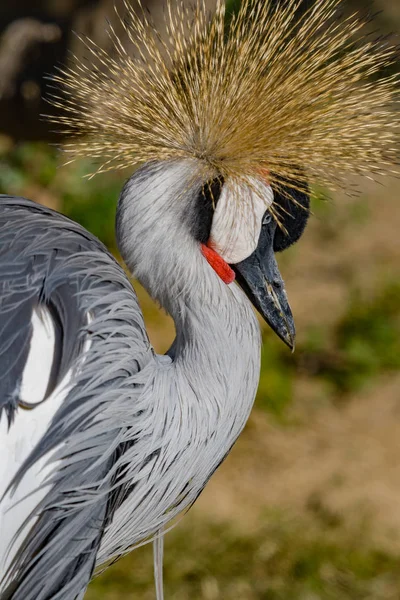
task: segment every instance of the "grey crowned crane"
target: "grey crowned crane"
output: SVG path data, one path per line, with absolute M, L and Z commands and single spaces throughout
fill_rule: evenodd
M 215 13 L 210 16 L 201 0 L 192 12 L 171 2 L 166 9 L 167 43 L 155 30 L 145 13 L 138 16 L 127 6 L 128 19 L 121 19 L 124 43 L 110 30 L 115 49 L 112 57 L 85 39 L 89 59 L 59 73 L 55 80 L 64 90 L 54 93 L 53 103 L 63 111 L 57 123 L 73 137 L 65 149 L 78 156 L 104 157 L 98 171 L 141 163 L 122 189 L 116 215 L 116 240 L 127 267 L 176 322 L 176 339 L 166 356 L 157 356 L 149 342 L 138 301 L 127 275 L 104 246 L 83 228 L 62 215 L 22 198 L 0 197 L 0 600 L 82 599 L 95 568 L 110 563 L 145 540 L 154 540 L 157 596 L 162 599 L 162 537 L 170 522 L 193 504 L 242 431 L 253 405 L 260 372 L 260 329 L 252 304 L 288 346 L 294 348 L 295 327 L 274 254 L 298 240 L 305 228 L 309 211 L 309 185 L 316 181 L 329 188 L 346 185 L 345 172 L 366 175 L 391 172 L 396 165 L 399 116 L 392 108 L 398 91 L 398 78 L 380 73 L 393 59 L 395 51 L 381 42 L 353 41 L 363 22 L 356 18 L 335 20 L 339 0 L 319 0 L 299 18 L 297 0 L 280 3 L 246 0 L 227 26 L 224 1 L 217 0 Z

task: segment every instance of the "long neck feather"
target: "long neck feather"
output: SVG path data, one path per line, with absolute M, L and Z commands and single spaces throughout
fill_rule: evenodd
M 126 420 L 133 425 L 126 428 L 124 442 L 129 449 L 121 458 L 119 467 L 122 473 L 126 472 L 127 486 L 131 485 L 131 465 L 144 465 L 146 474 L 135 474 L 135 494 L 129 497 L 129 502 L 119 508 L 113 520 L 113 527 L 106 531 L 99 556 L 99 562 L 121 554 L 144 539 L 149 539 L 162 529 L 168 530 L 170 522 L 190 507 L 204 488 L 208 480 L 229 452 L 245 425 L 250 413 L 258 384 L 260 367 L 260 333 L 257 319 L 249 302 L 237 285 L 225 285 L 203 258 L 179 252 L 176 257 L 174 281 L 158 287 L 153 280 L 149 287 L 150 291 L 158 290 L 158 300 L 173 316 L 177 331 L 176 339 L 169 353 L 170 359 L 158 356 L 146 372 L 139 376 L 145 385 L 139 397 L 135 398 L 134 412 L 141 411 L 140 431 L 137 430 L 137 417 L 132 418 L 132 402 L 128 402 Z M 165 255 L 160 267 L 168 272 L 168 253 L 165 249 L 158 257 Z M 190 274 L 197 285 L 187 286 L 188 264 L 190 264 Z M 125 253 L 127 263 L 133 258 Z

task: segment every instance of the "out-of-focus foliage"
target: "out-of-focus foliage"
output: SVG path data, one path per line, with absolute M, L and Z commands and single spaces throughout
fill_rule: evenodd
M 311 327 L 304 337 L 304 341 L 297 347 L 294 356 L 289 356 L 280 343 L 273 338 L 270 332 L 266 332 L 262 355 L 262 368 L 260 384 L 257 400 L 259 407 L 267 409 L 279 417 L 283 417 L 285 409 L 293 396 L 293 381 L 300 374 L 314 379 L 318 379 L 326 384 L 326 393 L 336 400 L 343 402 L 348 395 L 365 387 L 373 378 L 388 372 L 397 372 L 400 368 L 400 285 L 396 280 L 383 283 L 372 296 L 363 297 L 359 291 L 350 289 L 347 308 L 343 316 L 329 333 L 324 328 L 322 323 L 319 328 Z
M 226 524 L 218 525 L 196 521 L 181 526 L 168 536 L 165 556 L 166 598 L 173 600 L 327 600 L 396 600 L 400 587 L 400 573 L 397 568 L 398 558 L 369 545 L 361 526 L 344 537 L 338 535 L 338 525 L 332 524 L 317 525 L 311 518 L 302 521 L 275 513 L 268 515 L 257 531 L 249 534 L 240 533 Z M 153 599 L 152 580 L 152 556 L 150 547 L 145 547 L 126 558 L 91 584 L 86 600 Z
M 115 250 L 114 231 L 114 223 L 117 197 L 125 179 L 119 174 L 111 174 L 106 177 L 97 177 L 90 179 L 84 176 L 90 171 L 91 165 L 82 161 L 69 167 L 62 168 L 62 158 L 56 148 L 43 143 L 26 143 L 17 145 L 9 152 L 3 147 L 3 160 L 1 160 L 1 144 L 0 148 L 0 193 L 8 193 L 16 195 L 25 195 L 47 203 L 54 204 L 53 208 L 62 208 L 63 213 L 80 223 L 98 237 L 111 249 Z

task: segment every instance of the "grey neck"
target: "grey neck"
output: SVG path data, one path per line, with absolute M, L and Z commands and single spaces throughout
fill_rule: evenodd
M 197 395 L 202 396 L 206 387 L 214 388 L 211 395 L 221 402 L 235 402 L 238 394 L 243 396 L 239 401 L 248 407 L 252 404 L 259 377 L 260 334 L 258 324 L 250 303 L 236 284 L 226 285 L 213 270 L 202 255 L 199 243 L 194 239 L 188 226 L 191 204 L 196 193 L 189 163 L 168 163 L 164 165 L 148 165 L 136 172 L 126 185 L 121 195 L 117 216 L 117 239 L 121 253 L 128 267 L 152 296 L 174 319 L 177 336 L 169 352 L 173 360 L 177 380 L 187 380 Z
M 209 278 L 214 281 L 214 293 L 209 296 L 207 300 L 194 299 L 188 304 L 184 304 L 177 300 L 173 312 L 176 329 L 176 338 L 168 354 L 173 360 L 172 365 L 175 393 L 166 396 L 176 395 L 184 399 L 187 404 L 195 403 L 202 414 L 201 421 L 205 431 L 212 432 L 224 441 L 223 446 L 228 450 L 238 437 L 246 422 L 251 410 L 258 385 L 260 369 L 260 331 L 258 321 L 250 304 L 243 292 L 234 283 L 227 287 L 210 268 Z M 161 389 L 172 389 L 167 385 L 162 385 Z M 171 383 L 171 378 L 166 377 L 165 381 Z
M 145 465 L 146 474 L 136 474 L 135 492 L 117 511 L 112 523 L 120 523 L 120 529 L 106 531 L 99 557 L 121 554 L 121 540 L 128 540 L 126 548 L 168 526 L 169 521 L 180 514 L 194 503 L 215 470 L 226 456 L 245 425 L 252 407 L 259 379 L 260 361 L 260 334 L 257 319 L 247 298 L 235 284 L 225 285 L 202 255 L 200 248 L 185 227 L 190 191 L 187 182 L 183 184 L 186 195 L 186 202 L 179 185 L 186 175 L 177 165 L 167 168 L 147 168 L 138 173 L 127 185 L 121 197 L 117 222 L 117 239 L 126 264 L 151 294 L 173 317 L 176 327 L 176 339 L 169 352 L 171 361 L 161 357 L 150 362 L 146 374 L 146 384 L 136 399 L 135 412 L 139 405 L 144 412 L 138 425 L 137 415 L 132 417 L 131 395 L 127 404 L 127 423 L 131 418 L 132 426 L 125 428 L 124 435 L 129 450 L 122 455 L 120 463 L 121 472 L 132 473 L 132 465 Z
M 215 368 L 216 364 L 226 358 L 228 362 L 224 371 L 230 371 L 236 367 L 232 362 L 236 354 L 246 355 L 248 353 L 253 354 L 254 347 L 258 349 L 260 342 L 259 326 L 253 310 L 245 295 L 235 284 L 227 285 L 221 281 L 208 265 L 206 265 L 210 293 L 205 297 L 169 298 L 167 303 L 174 321 L 176 330 L 176 338 L 168 353 L 177 362 L 202 357 L 203 363 Z M 204 272 L 198 275 L 205 277 Z
M 258 383 L 260 364 L 260 338 L 258 322 L 246 297 L 234 283 L 227 287 L 207 265 L 211 292 L 206 298 L 174 296 L 165 299 L 176 322 L 177 336 L 170 353 L 173 360 L 155 359 L 147 373 L 147 382 L 138 401 L 143 410 L 139 436 L 137 432 L 137 416 L 127 415 L 127 422 L 132 419 L 133 427 L 126 427 L 127 445 L 131 451 L 122 457 L 123 464 L 122 471 L 130 473 L 131 465 L 147 465 L 150 457 L 157 457 L 145 477 L 138 478 L 135 494 L 130 495 L 129 518 L 126 524 L 127 512 L 123 504 L 113 521 L 121 522 L 121 535 L 105 536 L 102 545 L 103 555 L 121 554 L 120 539 L 130 539 L 130 546 L 169 526 L 169 522 L 193 504 L 211 476 L 227 455 L 246 424 L 252 407 Z M 131 412 L 132 403 L 126 405 Z

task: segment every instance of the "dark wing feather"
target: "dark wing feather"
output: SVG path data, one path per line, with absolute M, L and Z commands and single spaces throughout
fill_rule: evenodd
M 21 381 L 29 351 L 32 333 L 32 316 L 35 309 L 45 306 L 51 313 L 56 334 L 55 353 L 49 381 L 44 399 L 53 391 L 81 351 L 79 336 L 86 315 L 79 308 L 77 298 L 77 283 L 69 273 L 57 274 L 57 270 L 65 257 L 72 252 L 79 252 L 83 247 L 82 241 L 89 242 L 88 238 L 79 241 L 73 227 L 68 230 L 66 218 L 25 200 L 1 196 L 0 203 L 0 406 L 0 420 L 4 410 L 11 425 L 21 399 L 19 395 Z M 62 240 L 55 239 L 62 236 Z
M 32 311 L 44 306 L 51 316 L 55 332 L 55 345 L 48 385 L 43 399 L 46 403 L 68 372 L 72 378 L 68 393 L 40 440 L 32 449 L 7 487 L 6 493 L 16 494 L 20 484 L 38 462 L 51 456 L 57 466 L 51 477 L 51 486 L 34 510 L 40 516 L 30 527 L 8 571 L 2 586 L 0 573 L 0 600 L 39 600 L 75 598 L 84 591 L 92 573 L 105 522 L 110 518 L 110 492 L 116 477 L 111 468 L 118 453 L 118 439 L 120 424 L 109 408 L 130 390 L 130 381 L 153 357 L 136 296 L 123 271 L 101 243 L 81 227 L 60 214 L 24 199 L 0 196 L 0 419 L 6 415 L 9 431 L 17 425 L 21 402 L 19 388 L 32 337 Z M 100 424 L 104 414 L 108 415 L 106 425 Z M 90 350 L 82 350 L 89 338 Z M 20 526 L 30 522 L 31 513 Z M 2 497 L 0 490 L 0 519 Z

